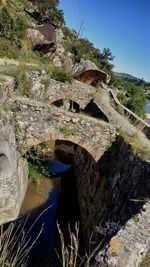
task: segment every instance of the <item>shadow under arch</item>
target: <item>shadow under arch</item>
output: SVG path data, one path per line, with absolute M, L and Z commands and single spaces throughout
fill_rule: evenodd
M 99 160 L 100 161 L 96 162 L 86 154 L 88 154 L 90 150 L 78 151 L 76 158 L 76 179 L 78 188 L 80 209 L 82 216 L 82 220 L 84 223 L 84 234 L 87 241 L 89 237 L 88 235 L 92 232 L 93 226 L 99 226 L 100 221 L 104 228 L 105 226 L 105 222 L 113 222 L 118 227 L 122 227 L 126 222 L 140 211 L 143 206 L 143 199 L 149 196 L 148 179 L 144 178 L 149 176 L 149 162 L 144 162 L 137 157 L 133 157 L 131 147 L 125 142 L 123 138 L 119 137 L 118 138 Z M 66 140 L 67 136 L 57 135 L 59 134 L 53 131 L 53 138 L 48 136 L 54 140 Z M 44 136 L 37 143 L 41 143 L 47 140 Z M 68 140 L 74 143 L 73 138 L 68 136 Z M 77 143 L 80 147 L 85 148 L 80 142 Z M 96 235 L 100 241 L 99 232 L 96 232 Z M 142 202 L 130 201 L 136 199 L 140 200 Z M 116 235 L 116 229 L 114 229 L 113 235 Z M 31 141 L 30 148 L 34 145 Z M 106 235 L 106 239 L 109 239 L 110 237 Z M 138 172 L 139 177 L 136 176 Z
M 82 219 L 82 223 L 80 224 L 81 228 L 80 238 L 81 242 L 81 247 L 83 251 L 85 248 L 85 242 L 86 236 L 85 231 L 87 231 L 86 227 L 85 230 L 83 224 L 85 215 L 82 215 L 80 211 L 82 211 L 83 207 L 82 208 L 81 199 L 77 197 L 82 194 L 83 188 L 78 187 L 78 185 L 75 177 L 77 172 L 80 167 L 78 163 L 76 163 L 78 162 L 74 163 L 71 170 L 70 170 L 61 177 L 62 179 L 62 192 L 60 200 L 58 204 L 58 207 L 60 224 L 67 239 L 67 232 L 68 230 L 66 226 L 68 221 L 72 228 L 76 221 Z M 53 133 L 49 134 L 49 137 L 45 135 L 43 135 L 39 138 L 34 139 L 29 139 L 28 142 L 28 146 L 26 147 L 26 151 L 24 149 L 24 153 L 26 152 L 31 148 L 45 141 L 55 141 L 55 144 L 59 145 L 60 144 L 62 140 L 64 140 L 64 144 L 71 143 L 74 145 L 75 149 L 75 154 L 77 151 L 77 156 L 76 156 L 78 159 L 78 154 L 82 154 L 82 152 L 85 157 L 85 155 L 91 159 L 92 157 L 92 161 L 95 162 L 95 161 L 92 156 L 91 153 L 89 154 L 88 144 L 85 145 L 85 142 L 80 138 L 76 137 L 77 139 L 73 139 L 74 137 L 75 136 L 71 137 L 53 132 Z M 92 221 L 91 217 L 88 223 L 89 223 L 93 222 Z M 89 197 L 87 194 L 87 199 L 89 199 Z M 32 259 L 31 261 L 31 267 L 32 265 Z M 86 171 L 88 171 L 87 168 Z M 82 179 L 82 177 L 79 178 Z M 82 165 L 81 168 L 83 167 Z M 60 202 L 60 207 L 59 205 Z M 34 259 L 34 254 L 33 257 Z
M 60 95 L 58 96 L 59 95 L 55 96 L 49 99 L 48 102 L 50 104 L 52 104 L 57 101 L 62 100 L 68 100 L 72 101 L 77 104 L 78 104 L 80 109 L 84 109 L 90 101 L 90 99 L 88 102 L 80 99 L 77 97 L 75 97 L 71 95 Z
M 52 103 L 52 105 L 54 105 L 59 108 L 63 108 L 65 110 L 75 113 L 77 113 L 81 111 L 81 109 L 79 105 L 80 104 L 78 104 L 72 100 L 68 100 L 60 99 L 62 100 L 58 100 Z
M 109 122 L 108 116 L 105 114 L 101 107 L 100 108 L 94 100 L 91 100 L 87 105 L 83 111 L 83 112 L 92 117 L 100 119 L 106 122 Z

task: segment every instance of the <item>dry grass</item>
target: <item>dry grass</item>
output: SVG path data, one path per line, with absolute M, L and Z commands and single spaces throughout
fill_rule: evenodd
M 117 128 L 118 132 L 122 135 L 127 143 L 131 144 L 133 151 L 134 154 L 138 154 L 142 156 L 144 159 L 148 159 L 149 161 L 150 157 L 150 145 L 148 145 L 144 143 L 142 143 L 140 136 L 140 134 L 138 130 L 133 134 L 131 135 L 128 133 L 119 128 Z
M 16 223 L 12 222 L 5 231 L 3 226 L 0 227 L 0 267 L 27 267 L 28 256 L 30 251 L 40 236 L 43 229 L 43 224 L 39 233 L 35 240 L 31 245 L 30 238 L 27 239 L 28 234 L 31 231 L 39 217 L 38 217 L 31 227 L 27 233 L 25 233 L 24 228 L 26 222 L 16 227 Z M 80 224 L 76 223 L 75 228 L 75 233 L 72 233 L 69 226 L 70 243 L 66 245 L 64 239 L 64 237 L 59 225 L 57 224 L 61 242 L 61 256 L 57 253 L 60 263 L 62 267 L 74 267 L 78 266 L 87 267 L 91 266 L 91 260 L 95 255 L 99 249 L 101 244 L 100 244 L 91 252 L 81 257 L 79 254 L 79 225 Z M 44 213 L 42 212 L 40 216 Z
M 29 233 L 31 232 L 33 227 L 35 227 L 35 224 L 39 218 L 49 207 L 43 211 L 37 218 L 31 226 L 27 233 L 26 231 L 25 233 L 25 226 L 27 222 L 28 218 L 28 216 L 25 221 L 16 224 L 16 222 L 11 222 L 8 227 L 4 227 L 2 224 L 0 227 L 0 267 L 26 267 L 27 265 L 28 257 L 29 253 L 39 238 L 43 230 L 44 225 L 41 225 L 41 228 L 35 240 L 31 243 L 31 237 L 29 237 Z
M 63 234 L 60 228 L 59 224 L 57 224 L 58 230 L 60 236 L 61 244 L 61 256 L 56 252 L 59 259 L 63 267 L 74 267 L 78 266 L 87 267 L 91 266 L 91 259 L 95 256 L 101 245 L 101 243 L 91 252 L 87 253 L 83 256 L 81 257 L 79 253 L 79 225 L 77 222 L 75 225 L 75 233 L 71 232 L 70 225 L 69 227 L 69 231 L 70 243 L 66 245 L 65 243 Z

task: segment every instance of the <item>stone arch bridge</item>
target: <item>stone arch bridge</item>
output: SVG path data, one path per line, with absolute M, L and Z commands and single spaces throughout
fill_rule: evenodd
M 80 146 L 86 150 L 93 157 L 95 161 L 99 160 L 104 152 L 109 146 L 115 140 L 116 134 L 115 128 L 110 124 L 100 120 L 79 114 L 75 114 L 47 104 L 34 100 L 30 100 L 26 98 L 22 98 L 16 97 L 14 100 L 16 111 L 15 115 L 17 144 L 22 154 L 26 150 L 35 145 L 48 140 L 65 140 L 70 141 Z
M 25 163 L 21 156 L 30 148 L 35 145 L 43 142 L 47 140 L 66 140 L 77 144 L 88 152 L 95 161 L 98 161 L 105 151 L 111 144 L 115 140 L 116 136 L 115 128 L 110 124 L 100 120 L 79 114 L 63 110 L 52 105 L 49 104 L 59 98 L 62 99 L 62 94 L 66 100 L 66 98 L 77 99 L 77 84 L 68 95 L 68 86 L 60 84 L 60 83 L 53 81 L 53 88 L 50 83 L 47 93 L 47 102 L 21 97 L 13 95 L 11 99 L 11 104 L 10 111 L 6 114 L 4 116 L 2 120 L 1 135 L 1 142 L 2 144 L 0 154 L 2 155 L 3 163 L 3 167 L 1 173 L 1 185 L 0 204 L 1 202 L 0 212 L 4 212 L 0 222 L 2 223 L 16 218 L 27 187 L 27 181 L 28 171 Z M 80 96 L 78 100 L 82 109 L 91 101 L 92 97 L 93 89 L 89 88 L 89 92 L 79 93 Z M 11 173 L 9 173 L 9 177 L 6 184 L 6 172 L 4 172 L 4 166 L 7 166 L 7 169 L 12 168 Z M 5 98 L 8 92 L 11 95 L 13 91 L 13 85 L 10 91 L 6 90 Z M 7 140 L 5 146 L 3 145 L 5 140 Z M 21 165 L 24 166 L 21 171 Z M 11 194 L 13 198 L 9 198 Z M 41 100 L 43 99 L 40 94 Z M 36 92 L 34 98 L 36 98 Z M 17 162 L 14 164 L 11 162 Z M 21 178 L 24 176 L 24 180 Z
M 88 86 L 88 92 L 85 86 L 77 88 L 76 85 L 72 87 L 57 82 L 51 81 L 43 97 L 43 91 L 33 88 L 33 99 L 16 96 L 13 91 L 12 87 L 10 92 L 7 85 L 4 89 L 6 92 L 3 96 L 1 107 L 0 128 L 0 224 L 16 219 L 19 213 L 20 207 L 26 191 L 28 179 L 28 168 L 26 160 L 22 156 L 26 151 L 35 145 L 47 140 L 63 140 L 70 141 L 78 145 L 75 157 L 75 173 L 81 216 L 81 224 L 83 228 L 83 235 L 87 241 L 95 226 L 99 226 L 103 222 L 108 219 L 122 220 L 123 224 L 143 207 L 143 202 L 131 202 L 130 199 L 148 199 L 150 195 L 149 181 L 150 163 L 133 154 L 130 145 L 126 143 L 122 137 L 116 137 L 115 127 L 109 123 L 102 120 L 63 110 L 49 104 L 63 97 L 73 100 L 77 99 L 78 103 L 83 110 L 92 99 L 95 88 Z M 7 100 L 7 91 L 12 98 Z M 7 106 L 7 112 L 3 108 L 2 104 Z M 67 88 L 71 89 L 69 93 Z M 147 239 L 147 245 L 150 241 Z M 130 252 L 128 256 L 130 260 Z M 43 100 L 46 96 L 46 101 Z M 77 95 L 77 89 L 79 96 Z M 79 164 L 81 168 L 78 168 Z
M 93 98 L 93 96 L 95 92 L 95 88 L 91 86 L 87 86 L 84 84 L 80 82 L 76 81 L 73 84 L 73 85 L 61 83 L 52 79 L 51 79 L 46 89 L 45 97 L 47 102 L 51 104 L 56 101 L 59 100 L 63 99 L 66 100 L 71 100 L 75 102 L 79 105 L 80 109 L 84 109 L 90 102 Z M 41 93 L 42 93 L 42 90 L 38 90 L 38 95 L 42 96 L 37 100 L 42 100 L 43 96 Z M 36 97 L 37 91 L 33 88 L 33 92 L 35 92 L 35 99 Z
M 52 79 L 51 78 L 48 82 L 48 86 L 44 87 L 44 86 L 45 85 L 41 86 L 42 79 L 45 79 L 40 77 L 38 82 L 35 82 L 35 83 L 32 89 L 32 96 L 35 100 L 45 102 L 51 104 L 59 100 L 67 100 L 75 102 L 79 107 L 80 112 L 84 110 L 88 111 L 86 109 L 92 106 L 92 110 L 94 110 L 98 117 L 107 122 L 109 121 L 108 117 L 106 113 L 102 107 L 98 106 L 97 105 L 95 101 L 94 103 L 94 96 L 97 90 L 95 87 L 76 81 L 75 80 L 73 84 L 65 84 Z

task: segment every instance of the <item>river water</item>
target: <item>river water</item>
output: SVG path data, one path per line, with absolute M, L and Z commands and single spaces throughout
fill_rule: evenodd
M 146 99 L 146 113 L 150 114 L 150 100 L 148 99 Z M 148 118 L 147 121 L 150 125 L 150 118 Z

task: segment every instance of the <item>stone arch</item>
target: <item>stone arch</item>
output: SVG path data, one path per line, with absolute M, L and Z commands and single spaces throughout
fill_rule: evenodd
M 93 159 L 97 162 L 101 155 L 98 154 L 98 151 L 93 148 L 94 144 L 91 140 L 90 142 L 84 140 L 83 138 L 76 135 L 67 135 L 63 133 L 54 131 L 52 132 L 46 133 L 39 135 L 26 139 L 26 141 L 21 150 L 21 153 L 24 154 L 32 147 L 41 143 L 45 141 L 51 141 L 60 140 L 69 141 L 73 143 L 78 145 L 84 149 L 91 155 Z
M 69 100 L 74 102 L 78 104 L 80 108 L 80 109 L 84 109 L 86 107 L 87 103 L 86 103 L 82 100 L 81 100 L 78 98 L 71 95 L 55 95 L 57 96 L 52 96 L 54 97 L 50 98 L 48 102 L 51 104 L 52 104 L 57 101 L 60 100 Z

